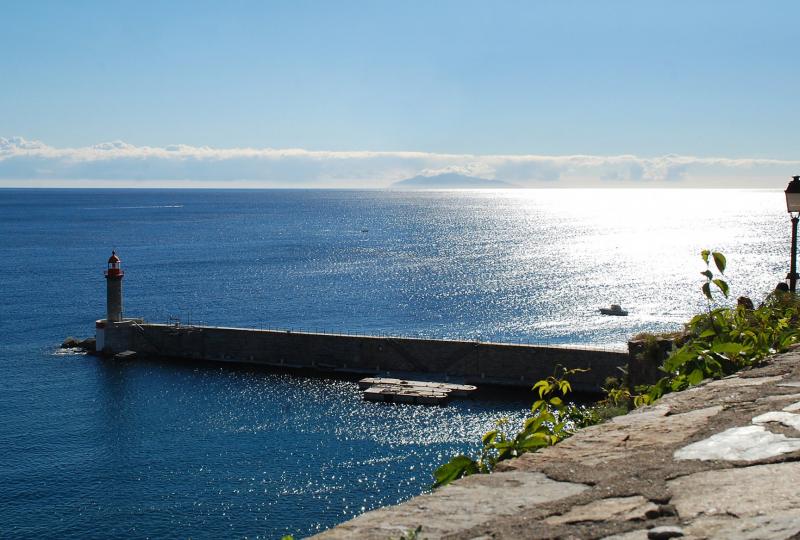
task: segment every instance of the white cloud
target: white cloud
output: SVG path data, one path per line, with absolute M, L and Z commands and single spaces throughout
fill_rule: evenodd
M 455 164 L 437 168 L 426 168 L 420 171 L 419 175 L 428 177 L 443 174 L 448 174 L 453 173 L 466 176 L 488 178 L 494 178 L 496 172 L 488 163 L 477 161 L 460 164 Z
M 143 185 L 176 186 L 353 187 L 382 188 L 398 180 L 418 175 L 431 175 L 450 172 L 506 181 L 525 187 L 670 185 L 692 187 L 783 187 L 790 175 L 800 173 L 800 160 L 752 159 L 666 155 L 657 157 L 573 155 L 562 156 L 441 154 L 425 152 L 315 151 L 295 148 L 277 149 L 196 147 L 180 144 L 163 147 L 139 146 L 117 141 L 76 148 L 58 148 L 19 137 L 0 138 L 0 186 L 52 185 L 57 186 L 126 186 Z

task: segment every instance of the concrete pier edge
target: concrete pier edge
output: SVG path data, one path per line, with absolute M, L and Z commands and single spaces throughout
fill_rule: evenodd
M 579 539 L 633 540 L 663 538 L 797 538 L 800 533 L 800 379 L 800 353 L 797 349 L 771 358 L 762 365 L 716 381 L 706 381 L 686 391 L 670 394 L 652 405 L 583 430 L 558 445 L 502 463 L 494 474 L 469 476 L 433 492 L 417 496 L 401 504 L 371 511 L 315 536 L 322 540 L 352 538 L 382 540 L 397 539 L 421 526 L 420 539 L 451 539 L 456 540 L 574 538 Z
M 140 319 L 126 319 L 120 322 L 97 321 L 96 326 L 98 348 L 110 355 L 130 350 L 142 355 L 189 360 L 252 364 L 282 368 L 298 368 L 329 372 L 372 374 L 391 372 L 433 374 L 470 384 L 530 387 L 537 381 L 554 374 L 557 367 L 589 369 L 572 378 L 573 387 L 577 392 L 598 393 L 608 377 L 619 376 L 628 363 L 628 352 L 593 348 L 495 343 L 468 341 L 380 336 L 365 336 L 220 327 L 176 325 L 148 323 Z

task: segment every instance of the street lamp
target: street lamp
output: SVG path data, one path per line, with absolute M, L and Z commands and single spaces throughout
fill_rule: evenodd
M 800 216 L 800 176 L 793 176 L 785 191 L 787 206 L 787 211 L 791 214 L 792 228 L 791 261 L 790 273 L 786 276 L 789 282 L 789 289 L 793 294 L 796 290 L 796 286 L 798 277 L 796 262 L 798 221 Z

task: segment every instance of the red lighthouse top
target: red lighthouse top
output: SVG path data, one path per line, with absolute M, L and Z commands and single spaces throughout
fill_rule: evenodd
M 117 256 L 115 251 L 112 251 L 112 255 L 108 260 L 108 268 L 105 272 L 106 277 L 121 277 L 125 274 L 122 270 L 120 265 L 121 261 L 119 257 Z

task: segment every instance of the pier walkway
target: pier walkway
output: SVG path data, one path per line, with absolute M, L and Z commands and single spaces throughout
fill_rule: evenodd
M 583 430 L 558 445 L 502 463 L 495 474 L 470 476 L 428 494 L 415 497 L 401 504 L 369 512 L 316 536 L 322 540 L 353 538 L 382 540 L 397 539 L 420 526 L 419 540 L 444 538 L 456 540 L 573 538 L 580 539 L 635 540 L 662 538 L 778 539 L 797 538 L 800 530 L 800 349 L 771 358 L 765 365 L 714 382 L 707 381 L 687 391 L 667 395 L 653 405 Z

